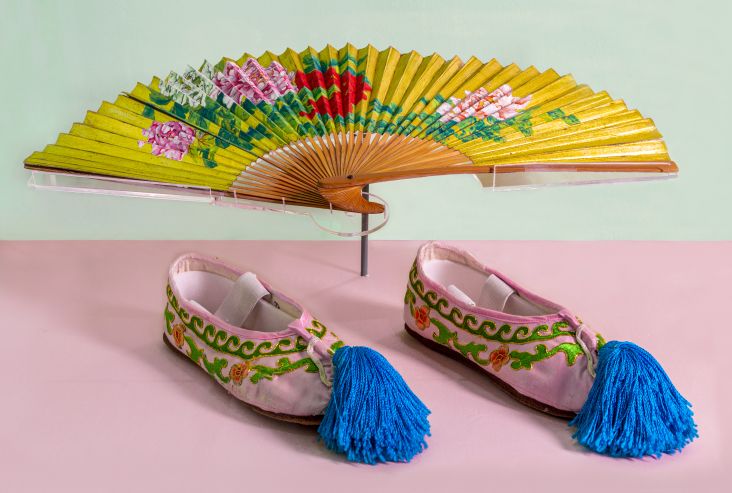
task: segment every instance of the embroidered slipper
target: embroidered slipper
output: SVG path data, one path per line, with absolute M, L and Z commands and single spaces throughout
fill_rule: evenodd
M 585 446 L 597 452 L 616 457 L 658 456 L 680 450 L 697 436 L 691 405 L 679 394 L 662 368 L 649 353 L 632 343 L 612 341 L 607 343 L 567 309 L 527 291 L 497 272 L 485 266 L 470 254 L 448 245 L 432 242 L 420 247 L 410 273 L 405 299 L 405 327 L 408 333 L 428 346 L 479 369 L 504 390 L 524 404 L 543 412 L 565 418 L 573 418 L 569 425 L 577 428 L 573 436 Z
M 170 268 L 166 307 L 164 340 L 168 346 L 204 370 L 222 387 L 257 412 L 279 420 L 311 425 L 319 424 L 318 431 L 327 448 L 346 455 L 349 460 L 371 464 L 388 461 L 407 462 L 427 446 L 425 439 L 429 434 L 428 409 L 412 392 L 400 376 L 380 354 L 368 348 L 346 346 L 325 325 L 314 318 L 298 303 L 270 287 L 253 273 L 240 271 L 217 260 L 194 254 L 187 254 L 177 259 Z

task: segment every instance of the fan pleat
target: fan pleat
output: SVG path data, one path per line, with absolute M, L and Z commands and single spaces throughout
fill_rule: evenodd
M 414 51 L 402 53 L 392 47 L 380 51 L 370 45 L 360 49 L 349 43 L 341 48 L 328 45 L 321 49 L 284 50 L 279 56 L 269 50 L 257 57 L 245 52 L 237 59 L 223 58 L 216 64 L 208 62 L 137 85 L 111 102 L 104 102 L 41 151 L 32 153 L 24 162 L 30 168 L 202 187 L 243 198 L 317 207 L 333 207 L 321 192 L 321 185 L 331 179 L 365 176 L 372 178 L 458 172 L 461 167 L 484 167 L 487 173 L 497 166 L 536 164 L 565 171 L 573 164 L 604 163 L 617 171 L 648 170 L 646 164 L 665 163 L 672 164 L 661 135 L 653 121 L 602 91 L 596 92 L 567 75 L 490 60 L 447 58 L 434 54 L 424 56 Z

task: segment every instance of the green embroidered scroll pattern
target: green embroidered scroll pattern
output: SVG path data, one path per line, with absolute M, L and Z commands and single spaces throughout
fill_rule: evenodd
M 275 377 L 302 368 L 311 373 L 318 373 L 319 369 L 313 360 L 309 356 L 292 362 L 287 357 L 277 360 L 276 366 L 272 367 L 262 364 L 252 365 L 249 375 L 249 379 L 254 385 L 263 379 L 271 380 Z M 214 378 L 225 384 L 230 382 L 231 378 L 223 374 L 223 370 L 228 366 L 229 361 L 225 358 L 215 358 L 210 362 L 204 350 L 197 345 L 194 338 L 190 336 L 183 336 L 190 350 L 185 353 L 192 361 L 203 368 Z M 166 329 L 168 334 L 172 333 L 172 324 L 176 317 L 166 306 L 165 313 Z M 342 341 L 336 341 L 331 347 L 332 351 L 343 345 Z M 324 329 L 324 325 L 318 324 Z M 200 337 L 199 333 L 193 332 Z M 325 330 L 320 333 L 324 334 Z
M 598 352 L 606 343 L 606 341 L 603 336 L 599 333 L 596 333 L 597 347 Z
M 313 328 L 307 328 L 306 330 L 313 335 L 321 339 L 326 335 L 327 329 L 323 324 L 316 320 L 312 321 Z
M 313 327 L 305 329 L 311 334 L 320 339 L 323 339 L 328 331 L 325 325 L 317 320 L 313 319 L 312 322 Z M 330 331 L 331 336 L 337 340 L 331 344 L 329 350 L 332 355 L 337 349 L 339 349 L 345 345 L 343 341 L 339 340 L 337 335 L 332 331 Z
M 533 353 L 514 350 L 509 353 L 511 360 L 511 368 L 515 370 L 525 369 L 530 370 L 533 364 L 549 358 L 560 353 L 564 353 L 566 357 L 568 366 L 573 366 L 578 355 L 582 354 L 582 349 L 578 344 L 567 342 L 558 345 L 547 351 L 546 345 L 537 343 Z M 433 341 L 456 350 L 464 357 L 470 359 L 483 366 L 488 365 L 489 361 L 481 358 L 479 354 L 488 351 L 487 345 L 475 343 L 471 341 L 465 344 L 460 343 L 457 332 L 450 331 L 445 325 L 435 318 L 430 318 L 431 323 L 439 330 L 432 335 Z M 408 285 L 405 295 L 405 304 L 409 304 L 410 312 L 414 314 L 414 304 L 417 299 Z M 602 337 L 598 335 L 598 341 L 604 344 Z M 504 339 L 490 339 L 506 343 Z
M 215 358 L 212 362 L 208 360 L 203 349 L 199 348 L 191 336 L 185 336 L 185 340 L 189 348 L 187 355 L 193 362 L 202 367 L 213 377 L 219 380 L 223 383 L 227 383 L 230 381 L 230 377 L 222 375 L 222 370 L 228 365 L 228 361 L 224 358 Z
M 249 374 L 249 379 L 254 385 L 263 379 L 271 380 L 275 377 L 304 367 L 306 372 L 314 373 L 318 373 L 318 368 L 311 358 L 307 357 L 296 361 L 292 362 L 287 358 L 282 358 L 278 360 L 275 367 L 270 367 L 265 365 L 259 364 L 253 366 Z M 216 358 L 212 361 L 209 361 L 203 349 L 199 348 L 191 336 L 185 336 L 185 340 L 189 348 L 187 355 L 192 361 L 205 369 L 211 376 L 225 384 L 230 382 L 231 378 L 223 374 L 222 370 L 228 366 L 228 361 L 224 358 Z
M 404 303 L 409 305 L 410 307 L 410 312 L 412 312 L 413 314 L 414 308 L 414 303 L 416 302 L 416 298 L 414 294 L 410 288 L 410 286 L 407 286 L 406 292 L 405 294 Z
M 568 366 L 573 366 L 578 355 L 582 354 L 582 350 L 579 345 L 572 343 L 562 343 L 548 350 L 545 344 L 537 344 L 534 353 L 513 350 L 509 354 L 512 360 L 511 367 L 516 370 L 523 369 L 531 370 L 533 363 L 547 359 L 561 352 L 565 354 Z
M 510 325 L 504 324 L 499 327 L 493 321 L 485 320 L 479 323 L 478 319 L 473 314 L 463 314 L 459 308 L 449 306 L 449 302 L 432 291 L 425 291 L 424 285 L 419 278 L 415 262 L 410 273 L 410 287 L 419 298 L 431 309 L 436 310 L 439 314 L 457 327 L 487 340 L 505 343 L 514 343 L 519 344 L 553 339 L 560 336 L 574 336 L 573 332 L 569 330 L 569 324 L 564 321 L 554 322 L 551 327 L 547 325 L 539 325 L 530 330 L 528 326 L 518 326 L 514 331 Z M 405 305 L 407 302 L 407 295 L 405 295 Z
M 569 343 L 562 343 L 548 350 L 545 344 L 538 344 L 533 353 L 513 350 L 508 354 L 511 359 L 511 368 L 515 370 L 531 370 L 533 364 L 552 357 L 560 353 L 565 353 L 568 366 L 573 366 L 578 355 L 582 354 L 582 350 L 577 344 Z M 457 332 L 451 332 L 444 324 L 432 317 L 431 322 L 439 331 L 431 336 L 435 342 L 457 350 L 464 357 L 470 359 L 479 364 L 486 367 L 490 360 L 481 358 L 480 354 L 488 351 L 487 345 L 475 343 L 471 341 L 465 344 L 460 343 Z
M 282 358 L 276 361 L 276 367 L 270 367 L 263 365 L 254 365 L 250 374 L 250 380 L 254 385 L 262 379 L 272 380 L 274 377 L 285 374 L 298 369 L 304 367 L 306 372 L 313 373 L 319 373 L 318 368 L 312 359 L 308 357 L 292 362 L 287 358 Z
M 200 317 L 192 316 L 180 305 L 169 285 L 167 291 L 169 305 L 181 320 L 184 326 L 192 331 L 206 344 L 214 350 L 240 358 L 246 361 L 257 358 L 298 353 L 306 350 L 307 344 L 303 338 L 299 336 L 294 339 L 289 337 L 280 339 L 274 343 L 270 341 L 256 342 L 249 340 L 241 340 L 238 336 L 230 335 L 225 330 L 219 330 L 212 324 L 205 324 Z M 325 334 L 328 328 L 316 320 L 312 320 L 313 327 L 306 330 L 321 339 Z M 168 332 L 170 333 L 170 324 L 174 318 L 173 312 L 170 312 L 166 305 L 166 321 L 168 321 Z M 340 347 L 337 340 L 330 348 L 334 350 Z
M 483 366 L 487 365 L 489 361 L 480 357 L 480 353 L 487 351 L 487 345 L 474 343 L 472 341 L 462 345 L 459 341 L 457 332 L 453 332 L 447 329 L 445 325 L 433 318 L 429 319 L 439 332 L 433 335 L 433 340 L 438 343 L 449 347 L 451 346 L 466 358 L 470 359 Z
M 334 354 L 335 352 L 346 344 L 342 341 L 338 340 L 333 343 L 329 348 L 330 354 Z

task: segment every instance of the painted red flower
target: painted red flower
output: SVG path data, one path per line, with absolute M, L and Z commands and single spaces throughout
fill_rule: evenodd
M 239 363 L 232 366 L 230 370 L 229 375 L 232 381 L 237 385 L 241 385 L 244 379 L 250 371 L 249 362 Z
M 413 313 L 416 325 L 418 329 L 423 330 L 429 327 L 431 322 L 429 317 L 430 309 L 428 306 L 424 305 L 423 306 L 414 308 L 414 313 Z
M 306 106 L 311 111 L 298 113 L 301 116 L 305 116 L 310 119 L 314 119 L 318 115 L 327 115 L 332 118 L 339 116 L 345 117 L 353 113 L 356 105 L 363 100 L 368 100 L 372 88 L 363 75 L 353 74 L 349 71 L 339 74 L 331 67 L 324 71 L 313 69 L 307 72 L 299 71 L 295 73 L 295 84 L 298 90 L 306 88 L 319 93 L 311 98 Z M 321 92 L 320 87 L 326 90 Z
M 510 361 L 509 350 L 508 345 L 501 345 L 500 347 L 491 352 L 489 356 L 489 360 L 491 364 L 494 371 L 498 372 L 502 366 L 506 365 Z

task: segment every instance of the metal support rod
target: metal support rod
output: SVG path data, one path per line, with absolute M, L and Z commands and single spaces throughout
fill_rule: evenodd
M 368 234 L 361 235 L 360 244 L 361 261 L 360 274 L 363 277 L 368 276 Z M 369 214 L 362 214 L 361 223 L 361 231 L 364 232 L 368 231 L 369 225 Z M 362 190 L 362 194 L 364 198 L 368 199 L 369 186 L 367 183 Z

